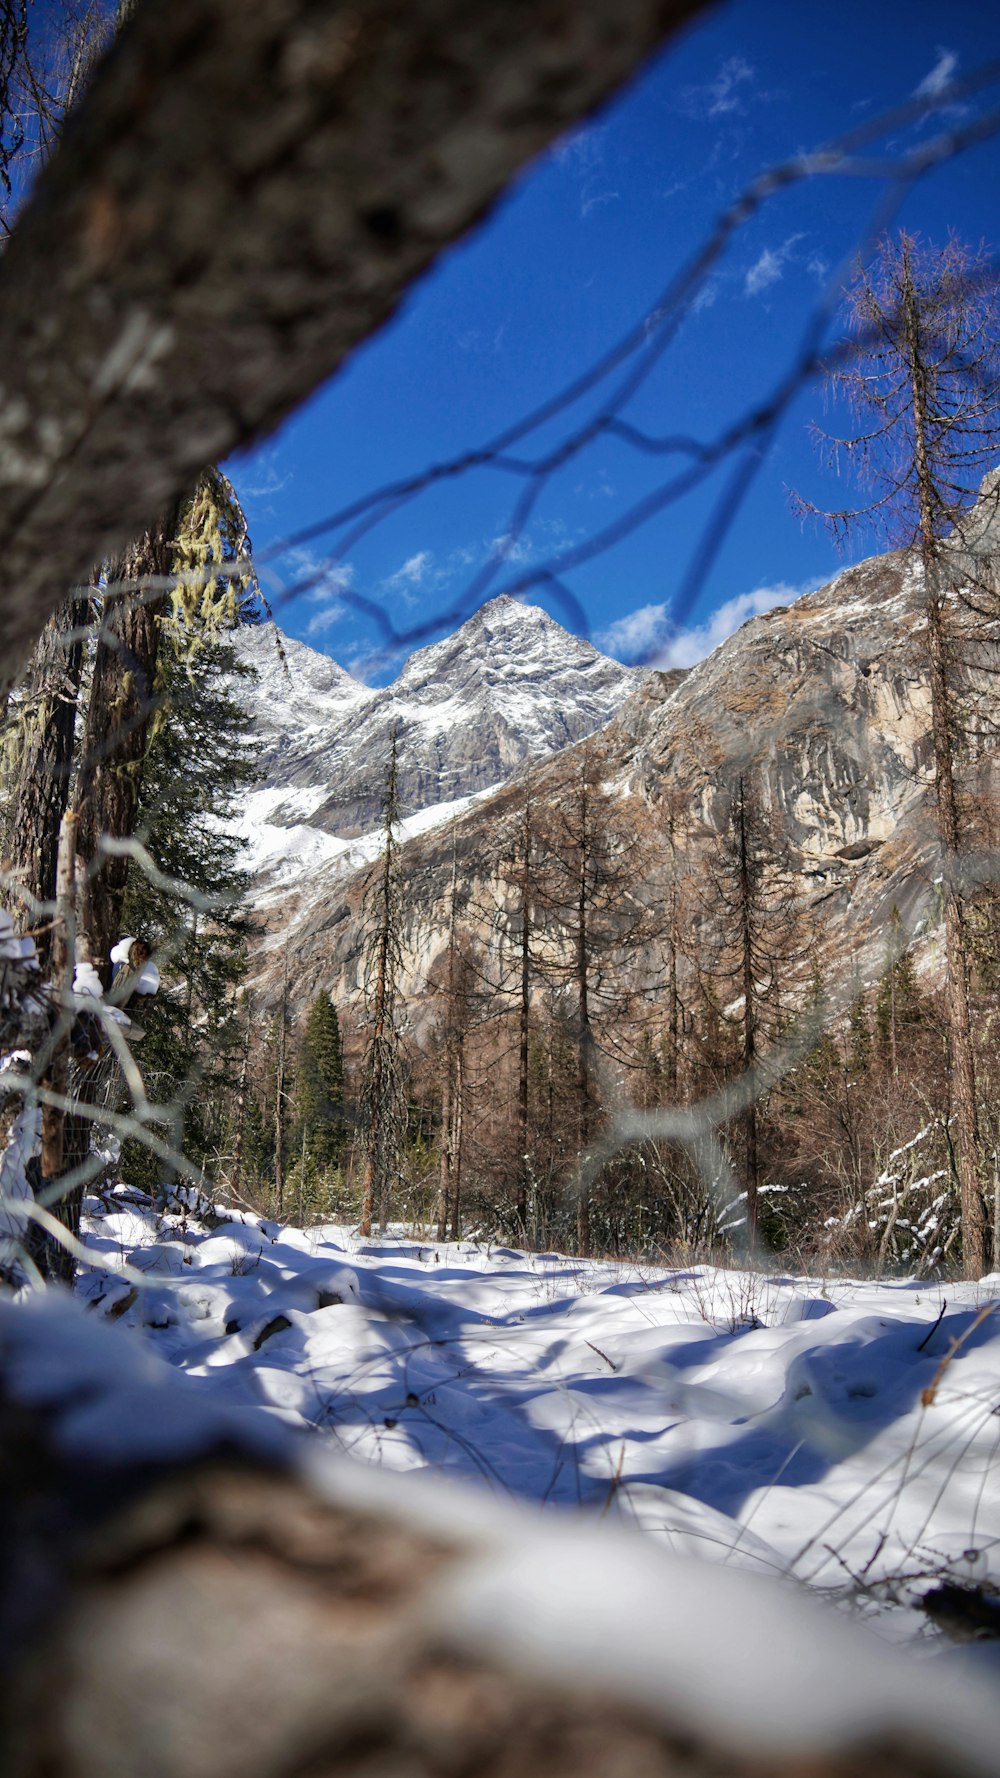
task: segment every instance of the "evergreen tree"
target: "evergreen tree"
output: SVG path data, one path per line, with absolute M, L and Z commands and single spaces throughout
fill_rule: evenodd
M 136 867 L 129 871 L 123 915 L 125 928 L 150 942 L 162 960 L 165 984 L 154 1003 L 133 1007 L 146 1033 L 139 1058 L 150 1099 L 179 1107 L 174 1133 L 190 1159 L 205 1163 L 216 1153 L 223 1134 L 220 1118 L 226 1092 L 238 1075 L 242 1035 L 235 994 L 245 974 L 247 949 L 252 927 L 244 905 L 251 877 L 240 865 L 243 842 L 225 831 L 224 824 L 235 812 L 237 797 L 257 780 L 244 713 L 230 692 L 233 676 L 248 673 L 225 642 L 206 640 L 190 660 L 182 659 L 183 644 L 168 634 L 160 655 L 159 716 L 145 762 L 137 834 L 156 867 L 156 877 Z M 137 1143 L 129 1146 L 128 1166 L 131 1178 L 150 1184 L 158 1166 Z M 206 1079 L 217 1090 L 205 1092 Z
M 298 1062 L 295 1103 L 297 1123 L 292 1146 L 301 1145 L 312 1169 L 329 1169 L 337 1166 L 343 1153 L 346 1130 L 344 1107 L 344 1076 L 341 1037 L 337 1011 L 328 994 L 318 995 L 309 1009 Z
M 922 1016 L 921 998 L 916 981 L 912 958 L 903 945 L 902 923 L 898 908 L 892 907 L 886 961 L 879 983 L 875 1006 L 875 1037 L 879 1058 L 894 1079 L 899 1075 L 904 1034 L 920 1024 Z

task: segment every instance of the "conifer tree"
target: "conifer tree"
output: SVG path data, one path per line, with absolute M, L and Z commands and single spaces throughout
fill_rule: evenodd
M 899 1078 L 903 1035 L 921 1022 L 921 999 L 917 985 L 911 956 L 903 944 L 902 923 L 898 908 L 892 907 L 885 965 L 879 982 L 875 1005 L 875 1038 L 879 1057 L 894 1080 Z
M 157 691 L 160 717 L 146 755 L 138 814 L 138 836 L 156 867 L 155 879 L 139 867 L 129 870 L 123 909 L 124 929 L 143 935 L 161 957 L 164 985 L 155 1001 L 133 1008 L 145 1031 L 140 1060 L 148 1094 L 159 1104 L 177 1103 L 184 1150 L 194 1162 L 209 1161 L 219 1145 L 227 1095 L 238 1079 L 243 1038 L 236 995 L 245 973 L 253 926 L 245 907 L 251 877 L 241 863 L 245 843 L 225 830 L 240 795 L 258 779 L 244 710 L 232 695 L 233 679 L 248 674 L 227 643 L 206 641 L 193 658 L 183 659 L 183 643 L 168 632 L 161 652 Z M 151 1184 L 157 1172 L 151 1156 L 133 1143 L 127 1156 L 132 1178 Z
M 308 1013 L 299 1053 L 295 1097 L 296 1126 L 292 1146 L 300 1142 L 311 1167 L 326 1170 L 336 1167 L 343 1153 L 346 1131 L 344 1103 L 344 1075 L 342 1045 L 337 1010 L 328 994 L 322 992 L 313 1000 Z

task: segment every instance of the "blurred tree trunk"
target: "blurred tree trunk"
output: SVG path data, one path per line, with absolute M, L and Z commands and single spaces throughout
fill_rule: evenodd
M 0 456 L 0 535 L 5 591 L 0 612 L 0 652 L 8 685 L 66 590 L 121 552 L 193 484 L 204 467 L 268 432 L 389 316 L 413 281 L 485 211 L 523 164 L 621 84 L 660 41 L 702 7 L 702 0 L 547 0 L 370 0 L 362 7 L 317 7 L 312 0 L 140 0 L 67 123 L 66 140 L 42 173 L 3 257 L 4 450 Z
M 155 682 L 161 620 L 169 601 L 168 592 L 156 583 L 171 573 L 180 507 L 175 504 L 108 569 L 109 591 L 106 595 L 88 702 L 76 803 L 79 820 L 78 847 L 81 866 L 79 921 L 81 948 L 97 968 L 106 989 L 111 981 L 110 949 L 119 938 L 129 862 L 126 854 L 101 855 L 100 840 L 125 841 L 135 836 L 142 785 L 142 770 L 155 709 Z
M 36 948 L 43 968 L 50 954 L 51 924 L 46 915 L 35 916 L 30 903 L 53 903 L 56 892 L 56 872 L 60 826 L 69 803 L 74 766 L 76 729 L 84 651 L 83 636 L 89 617 L 89 597 L 81 595 L 66 598 L 46 625 L 36 646 L 18 707 L 12 714 L 9 746 L 13 757 L 10 764 L 8 847 L 11 872 L 29 895 L 27 922 L 36 928 Z

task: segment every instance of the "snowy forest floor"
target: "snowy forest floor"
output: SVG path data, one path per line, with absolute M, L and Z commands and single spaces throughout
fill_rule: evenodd
M 130 1323 L 209 1408 L 292 1425 L 365 1462 L 399 1470 L 427 1467 L 556 1509 L 577 1508 L 631 1522 L 670 1548 L 763 1573 L 791 1576 L 858 1612 L 889 1640 L 942 1646 L 919 1601 L 942 1578 L 987 1594 L 1000 1585 L 1000 1312 L 1000 1275 L 978 1285 L 818 1279 L 696 1266 L 683 1270 L 515 1251 L 470 1240 L 441 1244 L 398 1230 L 368 1241 L 338 1224 L 299 1229 L 232 1213 L 160 1215 L 140 1194 L 121 1188 L 87 1204 L 85 1244 L 116 1269 L 83 1270 L 77 1291 L 97 1315 Z

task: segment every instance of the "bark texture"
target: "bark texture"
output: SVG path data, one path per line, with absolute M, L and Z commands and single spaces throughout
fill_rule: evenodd
M 704 0 L 458 0 L 372 0 L 336 7 L 313 0 L 140 0 L 44 173 L 0 266 L 0 542 L 8 591 L 0 617 L 2 671 L 13 674 L 67 587 L 123 548 L 193 484 L 199 471 L 270 429 L 390 315 L 409 284 L 483 212 L 527 159 L 619 85 L 659 41 L 704 5 Z
M 42 967 L 48 961 L 51 933 L 51 920 L 36 910 L 32 903 L 52 903 L 55 895 L 59 827 L 68 806 L 73 768 L 74 742 L 83 658 L 83 630 L 89 619 L 89 600 L 84 596 L 65 599 L 42 631 L 22 693 L 21 707 L 17 717 L 21 746 L 11 774 L 10 868 L 31 899 L 25 923 L 36 928 L 36 947 Z
M 129 863 L 127 855 L 101 855 L 100 840 L 131 840 L 136 830 L 147 743 L 155 711 L 155 683 L 161 620 L 168 601 L 168 593 L 143 587 L 147 577 L 162 578 L 172 570 L 179 509 L 175 504 L 111 566 L 109 581 L 123 585 L 107 597 L 94 664 L 84 737 L 77 798 L 79 859 L 85 868 L 80 885 L 79 921 L 81 949 L 97 969 L 107 990 L 111 982 L 110 950 L 121 935 L 121 923 Z
M 388 1514 L 321 1502 L 300 1480 L 229 1458 L 209 1461 L 152 1480 L 141 1470 L 59 1463 L 48 1446 L 44 1415 L 6 1403 L 2 1411 L 3 1587 L 0 1591 L 0 1636 L 8 1644 L 0 1682 L 0 1754 L 6 1778 L 335 1778 L 631 1778 L 885 1778 L 945 1778 L 946 1761 L 895 1747 L 808 1758 L 740 1757 L 671 1729 L 594 1686 L 560 1686 L 460 1648 L 433 1607 L 433 1589 L 466 1555 L 461 1546 Z

